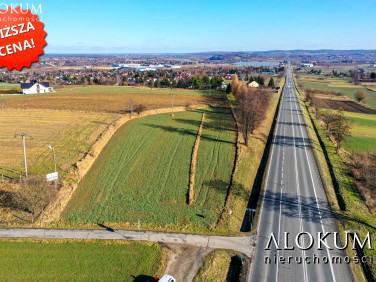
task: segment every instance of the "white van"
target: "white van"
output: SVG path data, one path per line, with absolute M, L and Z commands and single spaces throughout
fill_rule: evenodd
M 159 282 L 176 282 L 175 278 L 169 275 L 165 274 L 164 276 L 160 278 Z

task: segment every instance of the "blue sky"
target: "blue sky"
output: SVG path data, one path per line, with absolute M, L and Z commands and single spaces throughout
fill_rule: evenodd
M 1 3 L 26 3 L 43 6 L 41 18 L 48 34 L 46 53 L 131 53 L 221 51 L 239 51 L 309 49 L 376 49 L 376 0 L 360 0 L 356 1 L 342 0 L 311 1 L 301 0 L 268 1 L 254 0 L 239 1 L 235 0 L 197 1 L 162 1 L 151 0 L 137 1 L 89 1 L 85 0 L 75 1 L 67 0 L 63 1 L 41 0 L 40 1 L 6 2 Z

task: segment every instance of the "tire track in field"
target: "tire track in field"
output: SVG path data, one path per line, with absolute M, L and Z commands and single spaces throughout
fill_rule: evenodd
M 164 195 L 163 191 L 165 191 L 167 181 L 168 181 L 171 172 L 172 166 L 173 160 L 174 160 L 179 148 L 182 141 L 184 137 L 181 133 L 179 136 L 179 142 L 176 142 L 176 145 L 172 154 L 172 156 L 169 161 L 168 167 L 168 171 L 166 174 L 165 180 L 163 183 L 159 192 L 161 201 L 162 201 L 163 203 L 162 198 Z
M 215 150 L 214 146 L 213 146 L 211 151 L 209 164 L 206 168 L 205 172 L 202 175 L 202 180 L 200 185 L 199 196 L 200 194 L 200 199 L 206 198 L 205 187 L 204 189 L 205 182 L 205 178 L 206 180 L 209 173 L 210 167 L 210 166 L 213 154 L 214 154 L 214 150 Z M 205 200 L 201 203 L 202 206 L 205 201 Z M 205 135 L 203 135 L 202 138 L 205 138 Z M 207 141 L 210 142 L 215 142 L 213 141 Z M 204 194 L 205 194 L 203 198 L 202 195 Z
M 103 186 L 102 188 L 98 193 L 96 198 L 98 202 L 102 202 L 102 198 L 104 200 L 103 201 L 107 202 L 109 196 L 122 171 L 121 169 L 117 169 L 117 173 L 115 169 L 114 168 L 115 175 L 111 174 L 111 175 L 110 179 L 112 179 L 111 183 L 106 190 Z M 142 141 L 138 143 L 138 145 L 135 150 L 133 150 L 130 156 L 127 161 L 123 164 L 122 163 L 122 167 L 126 167 L 127 166 L 133 161 L 134 161 L 134 157 L 136 156 L 147 140 L 145 137 L 149 135 L 152 130 L 154 130 L 154 128 L 149 128 L 149 130 L 145 131 L 141 138 Z M 121 163 L 121 161 L 127 153 L 127 148 L 123 145 L 122 149 L 118 155 L 118 156 L 115 163 Z M 104 184 L 99 184 L 105 186 L 107 186 Z
M 191 158 L 189 177 L 188 193 L 187 198 L 187 203 L 188 205 L 192 205 L 196 197 L 195 196 L 195 182 L 196 176 L 197 160 L 202 133 L 205 119 L 205 113 L 203 113 L 202 116 L 200 124 L 194 144 L 192 151 Z
M 201 187 L 200 192 L 203 196 L 203 200 L 202 205 L 204 205 L 207 203 L 208 197 L 209 192 L 211 185 L 210 186 L 213 176 L 213 172 L 216 171 L 217 161 L 218 163 L 217 157 L 218 153 L 216 153 L 218 144 L 216 143 L 222 143 L 217 140 L 219 140 L 218 136 L 221 132 L 223 130 L 217 131 L 213 130 L 212 128 L 213 133 L 215 134 L 211 138 L 215 140 L 211 141 L 207 141 L 209 146 L 210 146 L 212 147 L 210 160 L 208 164 L 207 168 L 203 176 L 202 182 L 200 186 Z M 214 165 L 212 165 L 214 158 L 215 160 Z M 206 178 L 207 179 L 207 183 L 205 183 Z M 211 142 L 212 143 L 214 144 L 211 146 Z M 215 133 L 216 133 L 218 134 L 216 136 Z M 206 185 L 206 190 L 205 188 Z
M 214 181 L 217 180 L 217 175 L 213 175 L 213 173 L 218 171 L 218 165 L 220 156 L 222 141 L 221 141 L 225 131 L 223 124 L 223 119 L 221 119 L 218 125 L 220 129 L 217 134 L 216 141 L 214 145 L 213 152 L 215 156 L 214 161 L 212 173 L 211 172 L 210 178 L 211 178 L 208 184 L 205 195 L 204 205 L 206 205 L 209 198 L 208 196 L 210 192 L 211 188 L 211 185 L 212 177 Z M 215 189 L 219 188 L 220 187 L 215 187 Z M 219 192 L 221 191 L 216 191 Z

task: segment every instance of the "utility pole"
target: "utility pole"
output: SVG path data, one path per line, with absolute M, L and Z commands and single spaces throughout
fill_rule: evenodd
M 172 98 L 172 107 L 171 116 L 174 116 L 174 97 L 178 94 L 170 94 L 170 95 Z
M 28 177 L 28 170 L 27 165 L 26 148 L 26 138 L 28 137 L 32 139 L 32 136 L 22 133 L 20 134 L 15 134 L 15 137 L 20 136 L 22 137 L 23 145 L 24 159 L 25 169 L 25 173 L 27 179 Z
M 53 148 L 50 144 L 48 147 L 53 153 L 53 158 L 55 170 L 55 174 L 57 171 L 56 156 L 55 152 L 54 147 Z M 57 180 L 56 178 L 55 183 L 55 188 L 57 189 L 58 178 Z

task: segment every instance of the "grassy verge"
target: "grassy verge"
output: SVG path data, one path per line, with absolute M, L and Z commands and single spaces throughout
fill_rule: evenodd
M 154 275 L 162 275 L 165 267 L 165 255 L 163 250 L 157 243 L 143 243 L 124 241 L 92 241 L 70 240 L 0 240 L 0 264 L 2 265 L 1 278 L 7 281 L 15 280 L 22 281 L 126 281 L 152 281 Z
M 314 115 L 311 111 L 310 107 L 307 108 L 302 96 L 299 97 L 308 132 L 321 175 L 329 202 L 331 206 L 333 213 L 337 215 L 337 223 L 342 235 L 344 230 L 356 230 L 359 234 L 361 238 L 365 238 L 367 232 L 374 233 L 376 229 L 376 220 L 375 216 L 371 214 L 360 195 L 354 186 L 353 181 L 346 166 L 346 160 L 336 153 L 335 147 Z M 357 281 L 363 281 L 364 277 L 360 265 L 351 263 L 352 270 Z M 369 264 L 374 277 L 376 273 L 376 264 Z M 373 251 L 369 250 L 365 248 L 365 255 L 370 256 L 374 255 Z M 354 251 L 347 249 L 348 253 L 352 258 L 355 254 Z M 376 241 L 371 245 L 376 249 Z M 336 182 L 338 185 L 338 191 L 336 191 Z M 339 193 L 338 197 L 335 195 Z
M 227 280 L 230 267 L 233 255 L 238 257 L 235 259 L 239 259 L 237 267 L 240 267 L 237 279 L 239 279 L 235 281 L 241 281 L 245 281 L 246 271 L 247 273 L 249 262 L 243 259 L 243 265 L 240 260 L 240 255 L 236 254 L 231 254 L 225 250 L 215 250 L 206 257 L 203 266 L 199 270 L 197 274 L 194 279 L 194 282 L 221 281 L 225 282 L 229 280 Z M 234 281 L 236 280 L 232 280 L 230 281 Z
M 224 250 L 217 250 L 209 254 L 205 259 L 204 265 L 200 268 L 194 280 L 195 282 L 208 281 L 226 281 L 227 276 L 230 265 L 231 259 L 230 255 Z
M 257 175 L 260 164 L 265 148 L 280 96 L 285 80 L 284 78 L 278 82 L 281 89 L 278 93 L 272 93 L 273 96 L 265 119 L 250 138 L 249 144 L 252 144 L 247 147 L 241 142 L 243 142 L 242 138 L 238 137 L 237 164 L 233 176 L 233 180 L 230 194 L 227 202 L 226 211 L 232 210 L 232 216 L 227 212 L 223 214 L 223 217 L 220 223 L 222 228 L 229 230 L 235 230 L 240 231 L 246 211 L 247 207 Z M 233 107 L 236 102 L 234 97 L 232 95 L 228 97 Z

